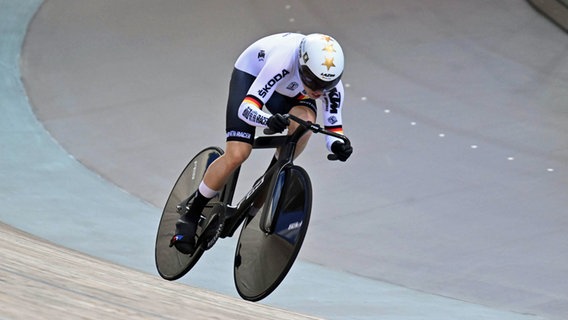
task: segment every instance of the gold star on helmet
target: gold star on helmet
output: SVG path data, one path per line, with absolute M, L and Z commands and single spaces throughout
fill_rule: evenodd
M 326 66 L 328 71 L 329 71 L 331 67 L 335 67 L 334 63 L 334 59 L 333 57 L 331 58 L 326 57 L 324 63 L 321 64 L 325 66 Z
M 330 36 L 324 35 L 323 34 L 322 39 L 325 40 L 327 42 L 331 42 L 333 40 Z
M 333 48 L 333 44 L 327 44 L 322 50 L 322 51 L 326 51 L 330 53 L 335 52 L 337 51 Z

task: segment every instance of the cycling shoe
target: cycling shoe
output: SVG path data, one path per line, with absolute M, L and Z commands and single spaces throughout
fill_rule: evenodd
M 174 246 L 179 251 L 184 254 L 193 254 L 196 249 L 195 237 L 199 216 L 196 217 L 185 214 L 180 217 L 176 223 L 176 229 L 175 234 L 170 242 L 170 247 Z

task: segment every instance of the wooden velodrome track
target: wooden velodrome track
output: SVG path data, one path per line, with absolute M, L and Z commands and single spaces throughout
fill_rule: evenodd
M 40 239 L 0 223 L 0 272 L 2 276 L 0 280 L 0 318 L 6 319 L 201 319 L 317 319 L 255 303 L 252 303 L 197 288 L 190 288 L 179 283 L 164 281 L 154 276 L 91 257 L 84 254 L 47 243 L 44 239 Z
M 267 303 L 331 318 L 411 318 L 419 315 L 425 319 L 562 319 L 568 312 L 568 285 L 564 279 L 568 269 L 568 221 L 566 217 L 568 173 L 567 133 L 568 69 L 565 34 L 521 1 L 486 2 L 429 0 L 424 2 L 404 1 L 320 1 L 258 2 L 238 1 L 122 1 L 0 0 L 2 7 L 17 10 L 26 3 L 34 3 L 24 17 L 30 23 L 25 42 L 1 47 L 11 55 L 2 55 L 2 127 L 2 198 L 1 221 L 75 251 L 46 247 L 57 258 L 52 269 L 30 266 L 28 278 L 13 274 L 13 265 L 26 265 L 26 252 L 40 254 L 42 249 L 2 250 L 2 279 L 9 285 L 0 287 L 2 297 L 21 297 L 21 302 L 0 298 L 0 310 L 27 310 L 50 305 L 52 297 L 41 293 L 50 285 L 39 280 L 60 274 L 62 255 L 78 251 L 135 269 L 152 273 L 152 244 L 159 211 L 178 172 L 195 150 L 211 144 L 220 145 L 223 140 L 223 118 L 227 79 L 234 59 L 249 42 L 265 34 L 282 31 L 329 32 L 341 40 L 348 56 L 345 125 L 357 151 L 346 165 L 324 161 L 322 143 L 316 136 L 299 163 L 310 171 L 315 189 L 314 216 L 300 259 L 366 277 L 328 277 L 327 268 L 309 269 L 300 260 L 293 273 Z M 231 295 L 230 271 L 218 269 L 230 265 L 232 246 L 221 243 L 186 283 Z M 83 274 L 108 277 L 81 281 L 76 278 L 54 280 L 51 285 L 84 288 L 93 283 L 113 291 L 112 282 L 130 271 L 112 264 L 104 267 L 118 274 Z M 102 302 L 101 312 L 111 301 L 86 295 L 64 296 L 70 292 L 57 288 L 59 304 L 75 300 L 90 319 L 94 303 Z M 244 188 L 255 178 L 245 173 L 252 167 L 265 167 L 269 153 L 252 157 L 243 177 Z M 103 316 L 123 315 L 138 307 L 135 297 L 121 285 L 120 296 L 135 304 Z M 176 284 L 152 280 L 134 271 L 132 275 L 157 286 L 131 281 L 151 291 Z M 70 276 L 99 263 L 91 258 L 79 258 L 87 265 L 70 264 Z M 3 41 L 11 43 L 12 19 L 1 19 Z M 401 287 L 415 289 L 408 299 L 395 300 Z M 40 246 L 35 237 L 8 246 Z M 23 234 L 7 229 L 3 234 L 19 240 Z M 175 290 L 160 289 L 158 293 L 175 296 Z M 18 36 L 21 42 L 28 23 L 24 23 Z M 164 314 L 178 310 L 169 306 L 161 309 Z M 398 286 L 384 291 L 384 282 Z M 29 100 L 35 114 L 26 113 Z M 427 304 L 434 297 L 450 297 Z M 109 181 L 128 192 L 122 194 Z

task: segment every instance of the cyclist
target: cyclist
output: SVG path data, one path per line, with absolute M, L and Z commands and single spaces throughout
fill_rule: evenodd
M 344 58 L 342 48 L 336 40 L 328 35 L 318 34 L 303 35 L 296 33 L 283 33 L 265 37 L 250 45 L 237 59 L 231 76 L 226 118 L 226 146 L 225 153 L 213 162 L 208 168 L 198 189 L 188 212 L 182 215 L 177 222 L 175 234 L 171 242 L 181 253 L 190 254 L 195 250 L 195 234 L 201 212 L 209 200 L 215 196 L 222 188 L 233 171 L 241 165 L 250 155 L 256 127 L 270 128 L 273 132 L 283 132 L 287 127 L 289 135 L 299 126 L 282 115 L 289 113 L 308 121 L 315 122 L 317 112 L 316 99 L 321 99 L 323 103 L 323 119 L 325 129 L 343 134 L 341 110 L 344 99 L 344 91 L 341 79 L 344 67 Z M 352 153 L 352 148 L 336 138 L 327 136 L 327 149 L 336 154 L 341 161 L 346 161 Z M 295 156 L 302 152 L 311 134 L 307 133 L 298 143 Z M 271 163 L 277 162 L 277 151 Z M 262 111 L 264 105 L 269 112 Z

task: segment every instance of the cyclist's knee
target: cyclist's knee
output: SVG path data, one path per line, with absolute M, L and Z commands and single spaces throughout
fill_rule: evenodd
M 316 113 L 311 109 L 305 106 L 297 106 L 293 107 L 290 111 L 290 114 L 292 114 L 302 119 L 302 120 L 314 122 L 316 121 Z
M 252 148 L 251 144 L 240 142 L 229 142 L 226 149 L 225 154 L 226 164 L 230 166 L 233 169 L 241 165 L 245 161 L 247 160 L 251 152 Z
M 291 109 L 289 113 L 305 121 L 315 122 L 316 120 L 316 113 L 311 109 L 305 106 L 296 106 Z M 289 128 L 289 134 L 293 133 L 299 125 L 295 122 L 291 121 Z M 304 139 L 307 139 L 310 135 L 311 132 L 308 132 L 304 137 Z

